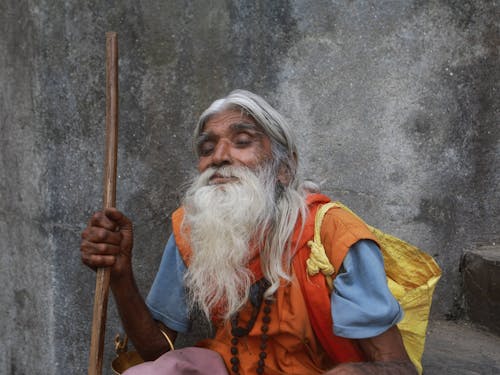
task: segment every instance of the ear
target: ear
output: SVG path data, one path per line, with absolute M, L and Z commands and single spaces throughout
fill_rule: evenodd
M 290 182 L 293 178 L 293 173 L 291 168 L 288 164 L 281 163 L 280 167 L 279 167 L 277 179 L 284 186 L 288 186 Z M 297 157 L 296 153 L 293 153 L 294 164 L 293 169 L 296 170 L 297 161 Z
M 290 172 L 288 167 L 282 164 L 281 165 L 278 171 L 278 175 L 277 178 L 280 183 L 284 186 L 288 186 L 291 179 Z

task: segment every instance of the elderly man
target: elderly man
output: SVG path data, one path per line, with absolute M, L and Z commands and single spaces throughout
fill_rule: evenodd
M 323 322 L 313 322 L 304 289 L 305 278 L 298 278 L 294 260 L 311 238 L 315 211 L 329 199 L 315 192 L 315 187 L 300 180 L 297 173 L 298 158 L 296 140 L 282 116 L 260 97 L 247 91 L 238 90 L 214 102 L 201 116 L 194 132 L 199 174 L 185 193 L 181 207 L 172 216 L 174 232 L 167 244 L 156 277 L 146 301 L 141 297 L 134 280 L 131 258 L 133 239 L 132 223 L 119 210 L 111 209 L 95 214 L 82 234 L 81 253 L 82 261 L 91 268 L 111 267 L 111 288 L 126 332 L 146 362 L 129 370 L 127 374 L 199 373 L 204 374 L 411 374 L 417 373 L 406 353 L 397 325 L 403 313 L 387 287 L 381 254 L 374 238 L 364 224 L 342 210 L 331 210 L 326 216 L 321 231 L 332 248 L 345 253 L 341 269 L 335 280 Z M 188 332 L 192 311 L 201 311 L 213 324 L 215 335 L 201 342 L 194 348 L 168 351 L 178 332 Z M 313 326 L 329 322 L 327 330 L 333 346 L 326 349 L 317 338 L 325 332 L 314 331 Z

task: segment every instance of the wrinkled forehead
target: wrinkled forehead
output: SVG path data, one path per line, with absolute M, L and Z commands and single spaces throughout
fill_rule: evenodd
M 198 135 L 205 133 L 215 126 L 231 128 L 232 129 L 252 129 L 260 132 L 267 136 L 262 125 L 258 123 L 258 121 L 246 111 L 239 107 L 235 107 L 222 110 L 207 117 L 203 123 L 199 127 Z
M 245 109 L 239 106 L 234 104 L 230 104 L 216 105 L 218 101 L 216 101 L 205 111 L 201 117 L 196 130 L 198 135 L 205 131 L 207 123 L 212 122 L 216 119 L 222 119 L 220 118 L 230 117 L 236 123 L 245 123 L 254 124 L 259 130 L 264 131 L 264 127 Z

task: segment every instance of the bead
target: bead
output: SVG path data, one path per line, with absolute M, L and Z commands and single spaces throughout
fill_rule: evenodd
M 232 357 L 230 360 L 231 364 L 236 365 L 240 364 L 239 363 L 239 359 L 236 357 Z
M 250 300 L 253 307 L 251 313 L 250 319 L 246 325 L 246 328 L 238 326 L 239 314 L 235 313 L 230 319 L 231 327 L 231 334 L 232 334 L 230 351 L 232 355 L 230 362 L 232 366 L 231 369 L 233 375 L 239 375 L 239 369 L 240 361 L 237 355 L 239 352 L 237 346 L 239 343 L 239 337 L 247 336 L 253 327 L 258 316 L 261 308 L 263 312 L 261 330 L 261 338 L 259 358 L 257 363 L 256 374 L 264 374 L 265 362 L 267 355 L 266 351 L 267 347 L 269 324 L 272 318 L 268 315 L 271 313 L 271 306 L 273 302 L 271 299 L 263 299 L 263 293 L 269 288 L 270 284 L 264 277 L 252 286 L 250 292 Z M 265 304 L 262 308 L 262 301 Z
M 249 333 L 248 332 L 248 331 L 240 327 L 235 327 L 231 329 L 231 334 L 236 337 L 242 337 Z

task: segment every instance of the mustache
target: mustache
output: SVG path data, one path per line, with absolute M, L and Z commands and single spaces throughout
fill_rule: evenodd
M 200 186 L 205 186 L 210 185 L 210 181 L 215 178 L 219 177 L 224 178 L 233 178 L 239 180 L 244 177 L 244 171 L 249 171 L 250 169 L 245 167 L 223 166 L 221 167 L 210 167 L 201 173 L 198 177 L 198 181 Z

